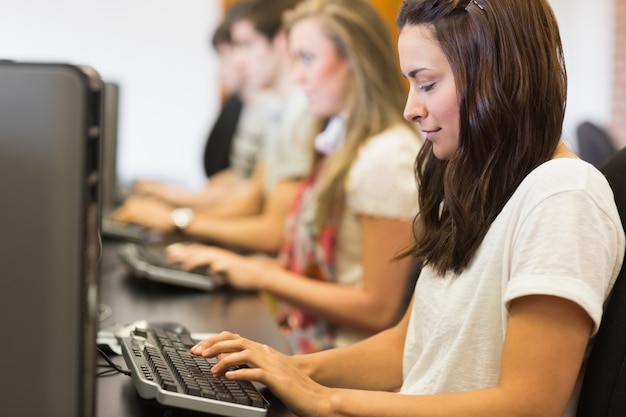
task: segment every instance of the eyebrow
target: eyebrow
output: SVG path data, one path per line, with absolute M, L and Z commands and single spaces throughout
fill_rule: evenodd
M 419 69 L 415 69 L 409 72 L 407 76 L 409 78 L 415 78 L 418 74 L 419 73 L 423 71 L 428 70 L 428 68 L 417 68 Z

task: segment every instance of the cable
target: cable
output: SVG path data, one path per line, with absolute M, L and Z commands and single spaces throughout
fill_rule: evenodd
M 98 376 L 107 376 L 115 372 L 118 372 L 131 377 L 131 371 L 123 369 L 112 361 L 104 351 L 97 347 L 98 352 L 103 359 L 107 362 L 111 369 L 98 373 Z M 107 366 L 106 364 L 102 366 Z
M 96 373 L 96 377 L 105 377 L 110 376 L 117 375 L 120 373 L 116 370 L 110 367 L 110 365 L 106 364 L 98 364 L 97 367 L 100 368 L 105 368 L 105 370 Z

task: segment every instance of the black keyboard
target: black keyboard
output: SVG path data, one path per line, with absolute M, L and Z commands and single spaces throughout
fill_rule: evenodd
M 101 228 L 103 236 L 109 238 L 129 241 L 138 242 L 148 241 L 152 232 L 137 224 L 127 224 L 118 222 L 108 217 L 102 217 Z
M 167 263 L 167 256 L 165 247 L 158 245 L 136 245 L 138 255 L 148 262 L 156 266 L 174 268 L 179 268 L 179 266 L 174 264 Z
M 131 269 L 134 275 L 138 277 L 175 285 L 195 288 L 207 291 L 211 291 L 224 285 L 227 281 L 224 275 L 217 273 L 210 272 L 206 266 L 197 268 L 189 271 L 183 270 L 180 264 L 171 264 L 167 262 L 166 247 L 159 244 L 146 244 L 128 243 L 119 248 L 119 254 L 121 258 Z
M 135 329 L 132 336 L 121 340 L 123 356 L 131 372 L 134 385 L 142 398 L 154 399 L 162 405 L 181 408 L 223 416 L 240 417 L 257 417 L 266 416 L 269 404 L 255 386 L 250 381 L 234 381 L 212 375 L 211 368 L 216 360 L 212 358 L 204 358 L 193 355 L 188 351 L 196 342 L 187 334 L 179 334 L 161 329 Z

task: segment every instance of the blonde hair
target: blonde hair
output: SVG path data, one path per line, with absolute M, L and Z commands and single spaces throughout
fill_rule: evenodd
M 403 111 L 406 95 L 406 90 L 395 53 L 395 47 L 388 28 L 374 7 L 367 0 L 306 0 L 295 8 L 285 13 L 284 22 L 287 33 L 300 21 L 310 18 L 318 19 L 324 33 L 334 44 L 337 54 L 347 60 L 352 71 L 351 84 L 348 89 L 347 106 L 346 136 L 343 147 L 326 161 L 318 200 L 315 223 L 319 231 L 327 223 L 336 209 L 341 207 L 344 200 L 347 175 L 358 153 L 360 147 L 370 138 L 398 123 L 407 123 L 403 118 Z

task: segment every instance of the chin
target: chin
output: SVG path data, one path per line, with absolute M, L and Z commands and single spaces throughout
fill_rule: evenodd
M 452 153 L 451 151 L 439 149 L 435 146 L 433 146 L 432 152 L 435 157 L 439 160 L 443 161 L 447 160 L 451 157 Z
M 311 113 L 315 116 L 323 118 L 329 118 L 335 115 L 335 113 L 330 111 L 326 108 L 310 106 L 309 109 Z

